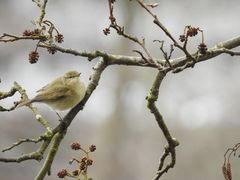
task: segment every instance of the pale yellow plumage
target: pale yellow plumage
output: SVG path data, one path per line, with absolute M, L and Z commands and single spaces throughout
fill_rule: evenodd
M 86 91 L 84 83 L 79 79 L 80 73 L 76 71 L 70 71 L 62 76 L 57 78 L 53 81 L 41 89 L 37 91 L 39 93 L 33 98 L 28 101 L 20 103 L 18 106 L 19 107 L 33 103 L 37 102 L 44 103 L 57 110 L 65 110 L 73 107 L 77 104 L 82 100 L 84 96 Z

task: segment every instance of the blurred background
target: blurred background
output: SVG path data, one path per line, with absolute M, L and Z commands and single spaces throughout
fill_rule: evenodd
M 75 141 L 79 141 L 84 148 L 94 143 L 97 147 L 97 151 L 92 154 L 93 165 L 89 170 L 89 175 L 95 179 L 102 180 L 146 180 L 152 178 L 158 165 L 158 161 L 166 142 L 152 115 L 146 107 L 146 96 L 157 71 L 149 68 L 113 66 L 106 69 L 103 74 L 99 85 L 89 100 L 83 111 L 79 113 L 71 125 L 52 166 L 52 175 L 45 179 L 50 180 L 57 179 L 56 173 L 63 168 L 74 169 L 67 162 L 74 156 L 81 156 L 71 150 L 69 145 Z M 180 145 L 177 149 L 177 162 L 175 168 L 170 170 L 162 179 L 171 180 L 177 179 L 181 180 L 190 179 L 198 180 L 207 179 L 215 180 L 224 179 L 221 170 L 225 150 L 240 141 L 239 131 L 240 125 L 240 87 L 239 72 L 240 64 L 239 57 L 232 57 L 228 55 L 222 55 L 211 60 L 198 64 L 192 69 L 188 69 L 178 74 L 168 74 L 161 87 L 158 105 L 173 136 L 179 140 Z M 64 42 L 62 46 L 82 51 L 102 50 L 112 54 L 135 55 L 131 50 L 136 49 L 141 50 L 138 46 L 120 37 L 113 31 L 106 37 L 101 30 L 108 26 L 108 5 L 106 0 L 79 0 L 65 1 L 48 1 L 46 18 L 55 24 L 60 33 L 64 35 Z M 20 41 L 12 43 L 0 43 L 0 91 L 8 91 L 15 80 L 25 88 L 30 97 L 34 96 L 36 91 L 56 77 L 74 69 L 82 72 L 83 81 L 87 84 L 97 59 L 90 62 L 85 58 L 59 53 L 51 55 L 44 49 L 39 50 L 40 56 L 39 61 L 34 65 L 28 63 L 28 55 L 35 47 L 35 41 Z M 154 11 L 162 22 L 176 38 L 183 33 L 184 26 L 189 25 L 199 27 L 204 30 L 206 44 L 210 48 L 217 43 L 239 35 L 240 24 L 236 22 L 240 18 L 239 1 L 215 0 L 190 1 L 186 0 L 181 1 L 175 0 L 169 1 L 155 0 L 160 4 Z M 155 39 L 165 40 L 165 48 L 169 49 L 169 42 L 163 33 L 152 22 L 152 18 L 134 1 L 125 0 L 115 2 L 115 14 L 120 25 L 124 25 L 126 31 L 141 38 L 145 37 L 147 46 L 155 58 L 162 58 L 158 45 L 151 42 Z M 26 107 L 10 112 L 0 113 L 0 150 L 21 138 L 31 138 L 38 137 L 44 130 L 35 119 L 33 115 Z M 32 1 L 11 1 L 0 1 L 0 34 L 6 32 L 12 34 L 21 35 L 24 30 L 35 28 L 31 23 L 39 14 L 39 10 Z M 38 172 L 43 162 L 28 161 L 20 164 L 14 164 L 0 163 L 1 180 L 31 180 Z M 38 147 L 34 144 L 25 144 L 9 152 L 1 153 L 1 157 L 13 157 L 33 151 Z M 57 124 L 58 116 L 45 105 L 36 105 L 44 117 L 48 119 L 53 126 Z M 232 157 L 233 179 L 240 179 L 239 159 Z M 20 99 L 18 94 L 11 98 L 1 100 L 0 105 L 9 108 L 13 102 Z M 194 52 L 200 41 L 200 35 L 189 42 L 189 51 Z M 173 57 L 183 56 L 177 50 Z M 68 112 L 61 112 L 62 117 Z

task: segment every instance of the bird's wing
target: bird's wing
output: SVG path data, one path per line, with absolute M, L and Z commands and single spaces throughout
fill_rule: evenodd
M 59 100 L 64 98 L 70 94 L 71 94 L 71 90 L 69 88 L 60 86 L 58 87 L 53 88 L 55 89 L 51 88 L 47 88 L 43 89 L 40 91 L 38 92 L 40 93 L 35 96 L 37 97 L 34 97 L 32 101 L 35 102 L 48 102 L 55 101 L 59 99 Z
M 44 91 L 49 88 L 53 85 L 57 83 L 56 82 L 60 83 L 60 79 L 58 78 L 54 80 L 50 83 L 46 85 L 40 89 L 35 92 L 40 92 Z

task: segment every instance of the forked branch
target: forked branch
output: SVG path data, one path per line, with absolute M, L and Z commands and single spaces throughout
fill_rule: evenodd
M 168 129 L 167 125 L 166 125 L 163 117 L 159 111 L 155 103 L 157 101 L 159 94 L 159 89 L 162 82 L 166 74 L 167 73 L 163 72 L 159 71 L 155 78 L 149 93 L 147 97 L 146 96 L 147 102 L 147 106 L 153 114 L 158 124 L 158 125 L 163 133 L 165 138 L 166 138 L 168 144 L 165 146 L 165 150 L 161 158 L 160 159 L 159 166 L 155 178 L 154 176 L 154 180 L 157 180 L 165 173 L 171 168 L 173 168 L 176 162 L 176 152 L 175 147 L 179 145 L 179 143 L 176 139 L 172 137 L 169 130 Z M 171 155 L 171 162 L 164 167 L 165 160 L 167 156 Z

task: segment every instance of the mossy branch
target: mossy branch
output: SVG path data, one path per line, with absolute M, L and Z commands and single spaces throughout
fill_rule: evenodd
M 51 141 L 52 141 L 51 146 L 49 150 L 46 158 L 44 163 L 42 167 L 35 178 L 35 180 L 43 180 L 47 173 L 51 174 L 50 173 L 52 164 L 56 154 L 58 151 L 58 147 L 59 149 L 60 144 L 66 133 L 66 131 L 63 131 L 56 133 L 53 137 Z
M 176 162 L 176 152 L 175 147 L 179 145 L 179 143 L 176 139 L 172 137 L 169 130 L 168 129 L 167 125 L 166 125 L 162 115 L 161 114 L 158 109 L 155 102 L 158 100 L 159 93 L 159 89 L 162 82 L 166 74 L 165 72 L 159 71 L 156 76 L 149 93 L 147 97 L 146 96 L 147 102 L 147 106 L 151 112 L 154 116 L 156 121 L 157 121 L 159 127 L 163 133 L 165 138 L 166 138 L 168 144 L 165 146 L 165 150 L 160 160 L 159 167 L 157 171 L 156 175 L 154 178 L 154 180 L 158 180 L 161 176 L 171 168 L 173 168 Z M 163 168 L 164 166 L 165 158 L 170 155 L 171 155 L 171 162 Z

